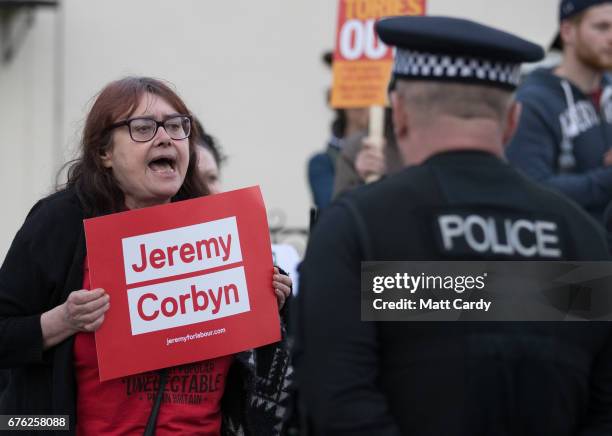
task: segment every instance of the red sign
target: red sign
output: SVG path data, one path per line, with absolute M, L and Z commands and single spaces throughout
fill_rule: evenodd
M 393 50 L 384 44 L 377 36 L 374 26 L 377 20 L 384 17 L 404 15 L 423 15 L 425 11 L 425 0 L 338 0 L 338 19 L 333 68 L 332 106 L 336 108 L 354 108 L 386 105 L 386 93 L 393 63 Z
M 231 354 L 280 340 L 278 308 L 272 285 L 273 265 L 266 212 L 259 187 L 254 187 L 201 198 L 85 220 L 88 260 L 92 288 L 104 288 L 110 295 L 111 306 L 100 329 L 96 333 L 97 354 L 101 381 L 147 371 Z

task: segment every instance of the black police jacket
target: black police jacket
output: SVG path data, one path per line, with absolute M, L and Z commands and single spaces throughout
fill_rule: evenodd
M 361 322 L 360 317 L 360 262 L 367 260 L 393 261 L 436 260 L 608 260 L 608 253 L 603 232 L 581 208 L 557 194 L 534 184 L 497 157 L 481 152 L 453 152 L 434 156 L 421 166 L 408 168 L 397 175 L 349 194 L 324 212 L 314 230 L 301 271 L 298 311 L 299 321 L 298 346 L 295 361 L 303 402 L 316 435 L 516 436 L 612 435 L 612 328 L 609 324 L 499 323 L 457 323 Z M 498 232 L 511 230 L 519 221 L 530 231 L 522 231 L 520 240 L 508 243 L 502 253 L 492 240 L 468 238 L 461 223 L 469 217 L 487 218 L 481 222 L 496 222 Z M 537 234 L 536 220 L 545 234 Z

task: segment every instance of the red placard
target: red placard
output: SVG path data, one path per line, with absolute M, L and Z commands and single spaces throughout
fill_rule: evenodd
M 95 334 L 100 377 L 101 381 L 147 371 L 231 354 L 280 340 L 278 306 L 272 287 L 273 266 L 268 226 L 264 203 L 258 186 L 226 193 L 85 220 L 88 260 L 92 288 L 104 288 L 110 296 L 111 305 L 102 326 Z
M 393 51 L 382 42 L 375 33 L 374 25 L 377 20 L 384 17 L 404 15 L 425 15 L 425 0 L 338 0 L 338 19 L 333 67 L 333 81 L 331 105 L 335 108 L 355 108 L 387 105 L 387 87 L 390 77 L 393 59 Z

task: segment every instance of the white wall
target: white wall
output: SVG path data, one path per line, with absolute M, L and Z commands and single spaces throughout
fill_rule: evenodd
M 445 15 L 472 19 L 514 33 L 544 46 L 548 47 L 557 29 L 559 0 L 516 0 L 512 1 L 500 0 L 428 0 L 427 13 L 431 15 Z
M 336 0 L 172 0 L 64 0 L 62 12 L 37 11 L 36 21 L 13 62 L 0 66 L 0 181 L 4 201 L 0 221 L 0 260 L 31 205 L 52 188 L 57 165 L 73 155 L 88 106 L 96 92 L 108 82 L 128 74 L 155 76 L 170 80 L 208 129 L 219 138 L 229 159 L 223 175 L 225 190 L 260 183 L 269 210 L 280 209 L 287 215 L 287 225 L 306 228 L 310 201 L 305 176 L 305 163 L 309 155 L 324 147 L 332 114 L 325 106 L 325 91 L 332 77 L 320 60 L 321 53 L 333 45 L 336 8 Z M 429 0 L 427 10 L 429 14 L 469 17 L 515 32 L 542 44 L 548 44 L 554 32 L 557 0 L 516 0 L 512 2 L 496 0 Z M 60 35 L 56 31 L 56 22 L 64 29 Z
M 55 130 L 53 125 L 54 79 L 54 41 L 56 17 L 52 11 L 42 10 L 36 14 L 34 24 L 24 40 L 11 63 L 7 64 L 0 63 L 0 189 L 2 193 L 2 205 L 0 209 L 0 258 L 2 260 L 16 231 L 22 223 L 26 213 L 36 200 L 50 192 L 55 168 L 53 138 Z

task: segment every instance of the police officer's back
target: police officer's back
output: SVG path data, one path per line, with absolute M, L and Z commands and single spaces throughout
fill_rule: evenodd
M 515 37 L 474 23 L 452 19 L 404 17 L 381 21 L 377 27 L 385 43 L 399 46 L 393 73 L 399 82 L 392 98 L 397 139 L 406 161 L 415 165 L 390 178 L 347 195 L 323 214 L 312 236 L 301 275 L 301 357 L 296 363 L 306 408 L 318 434 L 435 435 L 539 435 L 612 434 L 612 329 L 606 325 L 501 324 L 455 324 L 373 323 L 360 321 L 360 262 L 370 260 L 607 260 L 605 238 L 594 222 L 575 205 L 524 178 L 501 159 L 503 143 L 507 140 L 519 115 L 509 95 L 518 80 L 519 62 L 538 60 L 541 49 Z

